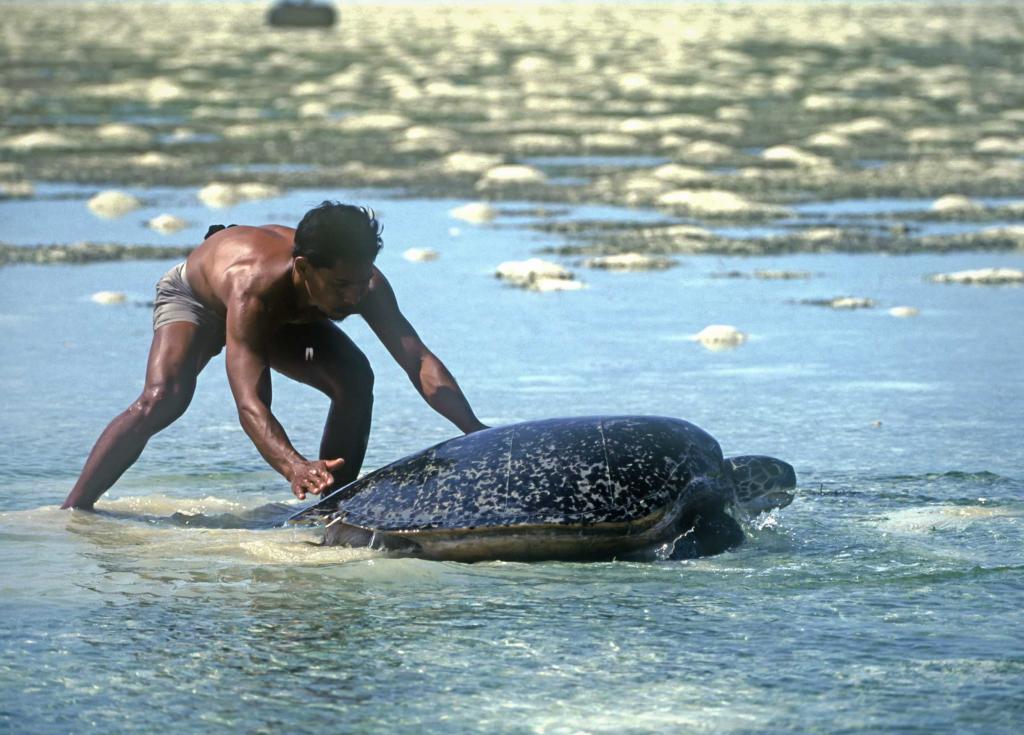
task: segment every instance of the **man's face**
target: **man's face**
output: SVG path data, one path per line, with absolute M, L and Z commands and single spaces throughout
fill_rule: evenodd
M 308 267 L 306 279 L 311 304 L 322 311 L 330 318 L 337 319 L 349 315 L 366 294 L 373 274 L 373 262 L 356 262 L 339 260 L 331 267 L 316 268 Z

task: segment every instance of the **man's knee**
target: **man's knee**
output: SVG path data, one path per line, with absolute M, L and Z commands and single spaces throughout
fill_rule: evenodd
M 346 377 L 349 385 L 349 392 L 354 395 L 366 399 L 372 399 L 372 393 L 374 385 L 375 376 L 369 361 L 362 353 L 359 353 L 356 359 L 354 359 Z
M 329 387 L 332 400 L 350 400 L 372 401 L 372 393 L 374 385 L 375 376 L 368 359 L 360 352 L 347 360 L 344 371 L 334 377 Z
M 171 423 L 182 415 L 190 403 L 194 389 L 194 383 L 177 380 L 167 380 L 162 382 L 147 384 L 140 396 L 132 407 L 143 421 L 154 430 L 158 430 Z

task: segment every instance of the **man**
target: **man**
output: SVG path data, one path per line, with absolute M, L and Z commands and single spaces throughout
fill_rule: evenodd
M 96 443 L 77 482 L 61 507 L 87 509 L 137 460 L 149 438 L 181 416 L 191 401 L 199 372 L 226 345 L 226 371 L 243 428 L 267 462 L 290 482 L 293 494 L 301 500 L 356 479 L 366 451 L 371 419 L 373 374 L 365 356 L 334 323 L 356 313 L 364 318 L 431 407 L 466 433 L 483 429 L 449 370 L 424 344 L 399 309 L 392 287 L 373 263 L 381 247 L 380 226 L 369 209 L 326 201 L 304 216 L 296 229 L 278 225 L 222 227 L 158 282 L 154 313 L 154 333 L 143 391 L 136 401 L 110 423 Z M 271 411 L 271 369 L 320 390 L 332 400 L 317 460 L 310 461 L 297 452 Z

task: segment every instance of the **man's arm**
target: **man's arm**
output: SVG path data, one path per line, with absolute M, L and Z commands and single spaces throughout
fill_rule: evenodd
M 488 428 L 478 420 L 455 379 L 438 357 L 427 348 L 411 325 L 399 309 L 395 295 L 388 282 L 378 270 L 375 274 L 371 290 L 364 298 L 360 313 L 399 365 L 404 369 L 410 380 L 429 405 L 465 433 L 469 433 Z
M 228 304 L 226 331 L 226 365 L 229 382 L 238 410 L 241 425 L 267 463 L 290 481 L 292 492 L 301 500 L 309 493 L 318 494 L 332 485 L 334 478 L 330 472 L 343 464 L 343 459 L 308 461 L 294 449 L 283 428 L 260 396 L 259 385 L 269 368 L 266 345 L 267 336 L 260 326 L 264 319 L 262 301 L 250 294 L 233 295 Z

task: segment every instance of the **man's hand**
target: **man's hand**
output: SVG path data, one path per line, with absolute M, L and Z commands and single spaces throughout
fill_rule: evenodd
M 330 488 L 334 482 L 333 471 L 338 470 L 346 461 L 340 457 L 335 459 L 298 462 L 293 466 L 289 477 L 293 494 L 300 500 L 304 500 L 307 493 L 318 495 L 325 490 Z

